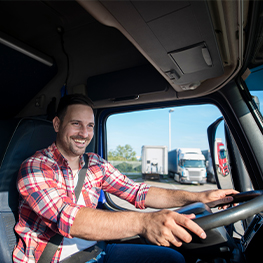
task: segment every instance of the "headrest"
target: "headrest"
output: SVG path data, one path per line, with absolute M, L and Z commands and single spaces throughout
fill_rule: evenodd
M 10 140 L 17 125 L 20 120 L 21 119 L 13 119 L 9 120 L 0 120 L 0 167 L 8 145 Z
M 32 155 L 37 151 L 41 149 L 46 148 L 54 142 L 56 138 L 56 134 L 53 128 L 52 122 L 40 119 L 26 118 L 20 121 L 17 126 L 14 132 L 6 150 L 3 158 L 0 170 L 0 206 L 2 211 L 16 211 L 18 207 L 18 194 L 16 186 L 16 182 L 17 176 L 21 163 L 26 159 Z

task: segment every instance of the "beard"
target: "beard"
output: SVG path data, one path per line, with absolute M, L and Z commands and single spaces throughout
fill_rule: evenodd
M 79 136 L 72 136 L 69 141 L 65 141 L 61 135 L 59 134 L 58 133 L 57 140 L 57 145 L 59 145 L 59 148 L 62 154 L 66 156 L 63 157 L 75 156 L 79 156 L 84 154 L 87 147 L 91 140 L 91 138 L 89 137 L 84 138 Z M 75 140 L 85 140 L 85 143 L 82 145 L 78 146 L 74 141 Z
M 79 156 L 84 154 L 87 146 L 89 145 L 87 143 L 86 147 L 80 148 L 77 147 L 71 143 L 70 143 L 69 147 L 69 151 L 74 154 Z
M 90 142 L 90 138 L 88 137 L 84 138 L 79 136 L 72 136 L 71 138 L 72 140 L 69 145 L 69 150 L 74 154 L 79 156 L 84 154 L 86 149 L 86 148 Z M 85 144 L 84 142 L 83 146 L 79 147 L 74 142 L 74 140 L 85 140 Z

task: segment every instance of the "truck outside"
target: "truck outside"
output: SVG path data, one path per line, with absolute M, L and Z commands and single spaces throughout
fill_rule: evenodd
M 203 184 L 206 183 L 207 177 L 205 162 L 205 158 L 201 151 L 201 149 L 197 148 L 180 148 L 170 151 L 168 154 L 168 167 L 169 175 L 174 177 L 174 180 L 181 183 Z
M 215 141 L 215 161 L 218 173 L 225 177 L 226 176 L 229 174 L 228 162 L 227 160 L 226 151 L 223 143 L 221 138 L 216 138 Z
M 144 145 L 143 147 L 142 145 L 142 152 L 141 156 L 142 162 L 142 177 L 145 179 L 150 179 L 159 180 L 161 175 L 162 176 L 167 175 L 168 173 L 168 157 L 167 146 L 148 146 Z

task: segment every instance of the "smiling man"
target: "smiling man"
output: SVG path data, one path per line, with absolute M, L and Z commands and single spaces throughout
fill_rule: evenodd
M 20 194 L 19 219 L 15 229 L 19 237 L 18 243 L 14 250 L 13 257 L 14 262 L 38 262 L 45 248 L 55 234 L 60 234 L 63 238 L 54 255 L 51 254 L 52 262 L 72 262 L 71 255 L 78 255 L 83 251 L 87 251 L 97 243 L 97 241 L 118 239 L 141 235 L 156 245 L 109 244 L 104 247 L 102 252 L 89 262 L 125 263 L 144 262 L 153 263 L 168 262 L 184 262 L 183 256 L 174 249 L 168 248 L 170 245 L 181 246 L 182 242 L 191 242 L 192 237 L 186 229 L 202 238 L 206 238 L 205 232 L 191 220 L 195 215 L 184 216 L 165 208 L 181 206 L 199 201 L 213 205 L 232 201 L 232 197 L 226 196 L 237 192 L 233 190 L 225 190 L 207 191 L 198 193 L 150 187 L 143 183 L 139 184 L 134 182 L 122 174 L 109 163 L 96 154 L 92 153 L 85 153 L 85 149 L 92 139 L 94 130 L 94 116 L 92 106 L 88 98 L 79 94 L 63 96 L 58 106 L 57 115 L 53 120 L 53 125 L 57 135 L 56 141 L 49 147 L 39 151 L 22 163 L 18 177 L 18 189 Z M 126 200 L 141 209 L 149 207 L 162 209 L 157 212 L 142 213 L 129 211 L 121 212 L 112 212 L 96 209 L 101 189 Z M 80 172 L 85 163 L 83 155 L 87 155 L 87 170 L 80 195 L 77 201 L 75 190 L 79 177 Z M 73 262 L 87 262 L 89 258 L 84 259 Z

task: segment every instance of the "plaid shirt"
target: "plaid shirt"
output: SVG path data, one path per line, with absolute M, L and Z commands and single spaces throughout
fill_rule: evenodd
M 54 142 L 50 147 L 37 152 L 31 157 L 23 162 L 20 169 L 18 177 L 18 190 L 20 194 L 19 211 L 19 220 L 15 227 L 15 230 L 19 237 L 18 243 L 14 249 L 13 258 L 13 262 L 37 262 L 50 238 L 57 232 L 67 238 L 73 238 L 70 234 L 70 229 L 78 211 L 82 206 L 76 204 L 76 199 L 74 191 L 74 180 L 72 172 L 67 160 L 61 155 Z M 136 208 L 144 209 L 145 198 L 149 188 L 145 183 L 137 184 L 122 174 L 109 163 L 96 154 L 92 153 L 88 153 L 89 160 L 87 173 L 82 190 L 82 192 L 86 206 L 95 209 L 97 205 L 101 189 L 124 199 L 135 205 Z M 53 257 L 52 262 L 58 262 L 62 250 L 59 248 Z M 84 160 L 82 156 L 80 158 L 80 167 L 84 166 Z

